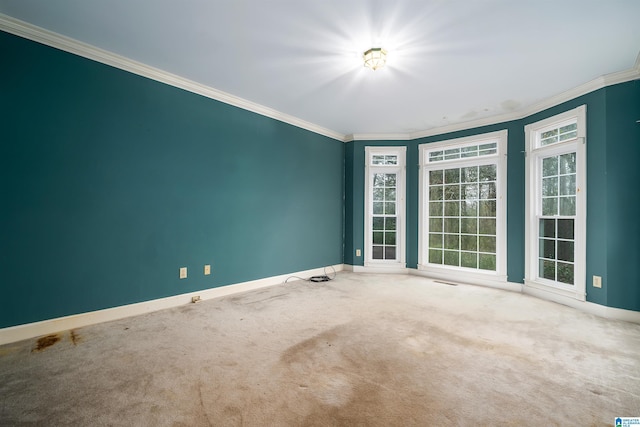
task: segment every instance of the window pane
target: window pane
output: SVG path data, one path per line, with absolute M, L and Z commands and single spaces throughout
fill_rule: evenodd
M 383 202 L 373 202 L 373 214 L 379 215 L 383 214 L 384 204 Z
M 539 237 L 555 237 L 555 219 L 540 219 L 539 222 Z
M 442 184 L 443 182 L 443 170 L 438 170 L 436 171 L 430 171 L 429 174 L 429 183 L 433 185 L 434 184 Z
M 561 134 L 577 130 L 577 123 L 573 123 L 559 128 L 559 131 Z
M 395 155 L 386 155 L 385 157 L 384 155 L 384 160 L 385 164 L 390 165 L 397 165 L 397 156 Z
M 385 245 L 384 250 L 385 259 L 396 259 L 396 248 L 393 246 L 386 246 Z
M 391 203 L 387 202 L 388 203 L 384 203 L 385 207 L 385 214 L 388 215 L 395 215 L 396 211 L 395 213 L 396 204 L 392 202 Z M 376 213 L 375 210 L 374 213 Z
M 430 202 L 429 205 L 429 210 L 430 216 L 443 216 L 443 202 Z
M 470 217 L 470 216 L 475 217 L 478 215 L 478 202 L 468 201 L 464 201 L 466 202 L 461 202 L 461 216 L 465 216 Z
M 460 202 L 445 202 L 445 216 L 459 216 L 460 210 Z
M 385 218 L 385 228 L 387 231 L 392 230 L 396 230 L 396 218 L 394 217 L 389 217 Z
M 445 234 L 444 237 L 444 248 L 447 249 L 459 249 L 459 235 L 457 234 Z
M 497 175 L 496 171 L 497 171 L 496 165 L 485 165 L 479 167 L 479 181 L 496 181 Z
M 563 261 L 574 262 L 574 241 L 557 241 L 557 249 L 558 253 L 557 255 L 557 259 Z
M 496 238 L 491 236 L 480 236 L 479 235 L 478 240 L 479 251 L 482 252 L 495 253 L 496 251 Z
M 557 128 L 555 129 L 544 132 L 541 134 L 541 138 L 544 139 L 556 136 L 558 135 L 558 130 Z
M 539 276 L 543 278 L 555 281 L 555 261 L 539 260 Z
M 491 218 L 481 218 L 478 220 L 479 224 L 479 234 L 496 235 L 496 220 Z
M 384 155 L 373 155 L 372 158 L 372 164 L 377 165 L 384 164 Z
M 394 232 L 385 232 L 385 242 L 384 240 L 385 245 L 394 245 L 395 247 L 396 241 L 396 233 Z
M 539 257 L 544 258 L 551 259 L 555 259 L 555 240 L 545 239 L 539 239 Z
M 429 230 L 432 232 L 442 232 L 443 230 L 443 219 L 441 218 L 431 218 L 429 221 Z
M 383 247 L 381 246 L 373 246 L 373 248 L 372 255 L 373 259 L 383 259 Z
M 460 229 L 460 220 L 457 218 L 445 218 L 444 221 L 444 228 L 445 232 L 450 233 L 459 233 Z
M 462 218 L 461 221 L 461 232 L 467 234 L 476 234 L 477 232 L 477 221 L 479 221 L 475 218 Z
M 558 278 L 556 279 L 560 282 L 573 285 L 574 283 L 574 265 L 565 263 L 558 262 L 557 265 Z
M 396 185 L 396 174 L 385 174 L 385 186 L 388 187 L 395 187 Z
M 381 245 L 384 243 L 383 238 L 384 233 L 382 232 L 373 232 L 373 244 L 376 244 Z
M 476 200 L 478 197 L 479 193 L 478 188 L 478 184 L 468 184 L 463 186 L 461 197 L 462 200 Z M 482 184 L 485 185 L 487 184 Z
M 573 138 L 577 137 L 577 131 L 572 131 L 574 132 L 570 132 L 563 134 L 560 135 L 559 140 L 562 141 L 568 140 Z
M 395 201 L 396 199 L 396 190 L 393 188 L 386 188 L 384 191 L 384 196 L 386 201 Z
M 477 241 L 478 237 L 474 235 L 462 235 L 461 238 L 461 248 L 462 250 L 471 251 L 477 251 L 478 247 L 477 245 Z
M 432 200 L 443 200 L 443 187 L 441 186 L 431 186 L 429 192 L 429 199 Z
M 457 169 L 449 169 L 445 170 L 445 183 L 459 183 L 460 181 L 460 169 L 456 168 Z
M 432 248 L 442 248 L 443 246 L 443 234 L 437 233 L 430 233 L 429 238 L 429 247 Z
M 543 175 L 543 177 L 550 176 L 558 175 L 558 157 L 551 157 L 543 159 L 542 169 Z
M 438 264 L 442 264 L 443 260 L 442 262 L 443 251 L 441 250 L 430 249 L 429 252 L 429 262 L 431 263 Z
M 551 177 L 549 178 L 543 178 L 542 183 L 542 196 L 558 196 L 558 177 Z
M 479 216 L 484 217 L 495 217 L 496 215 L 496 201 L 480 201 L 479 204 Z
M 479 181 L 478 180 L 478 169 L 477 165 L 472 167 L 461 168 L 461 182 L 470 183 Z
M 569 197 L 560 197 L 560 215 L 573 216 L 575 215 L 576 210 L 575 206 L 576 202 L 576 196 L 571 196 Z
M 446 185 L 444 189 L 444 192 L 445 200 L 459 200 L 460 198 L 460 186 L 458 185 Z
M 374 217 L 373 220 L 373 230 L 383 230 L 384 228 L 384 218 L 382 217 Z
M 373 177 L 373 186 L 376 187 L 384 187 L 385 181 L 385 174 L 374 174 Z
M 547 198 L 543 199 L 542 212 L 542 214 L 546 216 L 548 215 L 550 216 L 557 215 L 558 209 L 558 199 L 554 197 L 550 197 L 552 198 Z
M 496 269 L 496 255 L 483 254 L 479 254 L 478 259 L 479 257 L 479 268 L 485 270 L 495 271 Z
M 458 266 L 459 264 L 459 252 L 455 251 L 444 251 L 444 264 L 447 265 Z
M 484 183 L 480 185 L 480 199 L 496 199 L 496 184 L 492 182 L 490 183 Z
M 560 192 L 559 190 L 560 195 L 576 195 L 576 175 L 569 175 L 567 176 L 561 176 L 559 181 L 560 185 Z
M 560 162 L 559 160 L 560 168 L 560 174 L 572 174 L 576 173 L 576 153 L 574 152 L 559 156 Z
M 564 239 L 568 239 L 573 240 L 574 238 L 574 219 L 557 219 L 558 225 L 558 238 Z
M 477 268 L 478 266 L 478 260 L 477 262 L 478 254 L 476 253 L 461 252 L 461 265 L 462 267 L 471 268 Z
M 384 189 L 382 188 L 374 188 L 373 191 L 373 200 L 376 201 L 383 201 L 384 199 Z

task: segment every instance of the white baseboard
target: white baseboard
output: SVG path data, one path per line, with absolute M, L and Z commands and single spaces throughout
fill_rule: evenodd
M 111 321 L 183 305 L 190 303 L 193 296 L 199 296 L 201 300 L 206 300 L 280 284 L 292 276 L 307 277 L 325 274 L 325 268 L 318 268 L 309 270 L 296 272 L 230 285 L 213 288 L 132 304 L 106 309 L 83 313 L 0 329 L 0 345 L 6 344 L 32 338 L 104 322 Z M 345 269 L 344 263 L 331 266 L 337 273 Z M 291 282 L 298 279 L 292 279 Z
M 408 269 L 404 267 L 388 266 L 362 266 L 354 265 L 352 267 L 352 271 L 358 273 L 369 273 L 392 274 L 408 274 Z
M 640 312 L 636 311 L 610 307 L 586 301 L 582 301 L 574 298 L 568 297 L 529 286 L 522 285 L 522 292 L 528 295 L 554 302 L 574 308 L 584 312 L 609 319 L 625 321 L 640 324 Z
M 427 277 L 432 279 L 455 283 L 477 285 L 494 288 L 517 292 L 522 292 L 522 284 L 510 282 L 506 281 L 506 276 L 504 279 L 489 277 L 482 277 L 478 275 L 474 276 L 457 275 L 456 273 L 441 273 L 433 271 L 429 271 L 416 269 L 408 269 L 409 274 L 418 276 Z

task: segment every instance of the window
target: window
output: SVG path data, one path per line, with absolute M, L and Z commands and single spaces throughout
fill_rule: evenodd
M 404 217 L 405 167 L 406 147 L 365 147 L 367 163 L 366 168 L 366 185 L 365 258 L 365 265 L 370 266 L 405 267 Z
M 586 152 L 585 139 L 586 135 L 585 116 L 586 110 L 584 106 L 525 127 L 527 139 L 527 188 L 526 273 L 525 284 L 582 300 L 585 299 L 586 279 L 585 275 L 586 239 L 585 219 L 586 199 Z
M 420 213 L 419 236 L 419 269 L 437 273 L 449 273 L 453 270 L 467 275 L 469 279 L 491 275 L 493 279 L 506 280 L 506 153 L 507 131 L 493 133 L 434 143 L 420 145 Z

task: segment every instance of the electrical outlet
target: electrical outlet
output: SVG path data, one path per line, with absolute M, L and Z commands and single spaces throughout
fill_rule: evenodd
M 602 280 L 601 276 L 595 276 L 594 274 L 593 279 L 593 287 L 600 288 L 602 288 Z
M 361 249 L 356 249 L 356 256 L 359 257 L 361 256 Z
M 179 270 L 179 278 L 181 279 L 183 279 L 187 278 L 187 267 L 181 267 Z
M 204 275 L 210 275 L 211 273 L 211 265 L 205 265 L 204 268 Z

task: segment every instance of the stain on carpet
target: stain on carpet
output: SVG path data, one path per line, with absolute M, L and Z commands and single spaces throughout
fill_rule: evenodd
M 71 330 L 69 336 L 70 334 L 70 339 L 74 346 L 78 344 L 79 341 L 80 343 L 81 338 L 79 334 L 75 331 L 77 330 Z
M 39 352 L 44 350 L 49 347 L 50 347 L 59 342 L 61 338 L 59 334 L 52 334 L 39 338 L 35 346 L 32 351 L 37 351 Z

